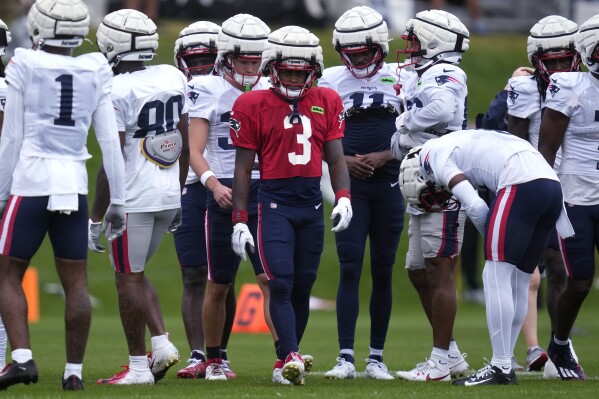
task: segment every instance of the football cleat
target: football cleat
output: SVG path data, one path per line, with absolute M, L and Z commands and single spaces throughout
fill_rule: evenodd
M 205 361 L 198 359 L 190 358 L 192 359 L 188 359 L 189 365 L 182 369 L 177 372 L 177 378 L 184 379 L 197 379 L 205 377 L 207 365 Z
M 230 368 L 230 362 L 227 360 L 222 360 L 222 367 L 227 379 L 233 379 L 237 377 L 236 373 Z
M 428 359 L 427 361 L 418 364 L 414 369 L 407 371 L 398 371 L 396 374 L 397 377 L 408 381 L 418 381 L 423 382 L 430 381 L 434 382 L 443 381 L 451 381 L 451 372 L 448 366 L 446 366 L 444 371 L 433 359 Z
M 555 366 L 559 375 L 562 380 L 578 380 L 583 381 L 587 379 L 587 378 L 582 368 L 574 358 L 569 345 L 559 345 L 555 343 L 553 339 L 550 342 L 547 353 L 549 357 Z
M 155 382 L 161 380 L 166 374 L 169 368 L 170 368 L 179 362 L 180 358 L 179 350 L 169 341 L 168 344 L 160 348 L 154 350 L 149 354 L 148 359 L 149 367 L 154 377 Z
M 366 360 L 367 364 L 365 370 L 366 377 L 379 380 L 391 380 L 395 379 L 389 372 L 386 365 L 382 362 L 373 359 L 367 358 Z
M 224 370 L 222 366 L 222 364 L 215 362 L 216 363 L 211 363 L 207 366 L 206 371 L 205 378 L 206 380 L 217 381 L 226 381 L 227 377 Z
M 556 367 L 553 363 L 549 357 L 547 361 L 545 364 L 543 371 L 543 378 L 546 379 L 559 379 L 561 378 L 558 372 Z
M 4 390 L 13 384 L 23 383 L 27 385 L 38 382 L 38 373 L 36 365 L 33 359 L 23 363 L 18 363 L 14 361 L 6 365 L 0 374 L 0 390 Z
M 114 376 L 107 379 L 101 379 L 97 380 L 97 384 L 120 385 L 135 385 L 154 384 L 155 382 L 154 377 L 152 373 L 149 369 L 141 371 L 130 369 L 129 366 L 124 365 L 120 367 L 126 369 L 121 372 L 114 375 Z
M 451 378 L 460 378 L 466 376 L 470 368 L 469 364 L 466 361 L 467 354 L 465 353 L 453 352 L 448 353 L 449 367 Z
M 526 355 L 527 371 L 540 371 L 545 365 L 548 359 L 548 355 L 542 348 L 538 346 L 534 346 L 528 350 Z
M 309 355 L 302 355 L 302 361 L 303 359 L 305 373 L 309 373 L 313 366 L 314 359 L 313 356 Z
M 284 364 L 282 369 L 282 373 L 283 377 L 295 385 L 303 385 L 304 381 L 304 377 L 305 371 L 304 363 L 300 354 L 296 352 L 291 352 L 287 357 Z
M 283 377 L 282 370 L 284 363 L 282 360 L 277 360 L 275 363 L 272 375 L 272 382 L 277 384 L 286 385 L 291 385 L 291 382 Z
M 509 374 L 503 373 L 498 367 L 488 364 L 476 373 L 465 378 L 459 379 L 453 382 L 453 385 L 462 386 L 493 385 L 504 385 L 517 384 L 517 378 L 513 368 Z
M 354 364 L 345 360 L 343 357 L 339 357 L 336 359 L 338 363 L 330 370 L 325 373 L 325 378 L 330 379 L 356 379 L 356 372 Z
M 69 391 L 82 390 L 84 389 L 83 385 L 83 381 L 78 377 L 75 375 L 71 375 L 66 379 L 62 379 L 62 386 L 64 391 Z

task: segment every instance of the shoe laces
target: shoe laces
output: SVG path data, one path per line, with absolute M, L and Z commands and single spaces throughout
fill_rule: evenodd
M 210 372 L 211 375 L 222 375 L 224 374 L 224 370 L 222 366 L 222 364 L 216 363 L 211 363 L 208 367 L 208 369 L 212 370 Z
M 374 359 L 368 358 L 364 360 L 369 364 L 372 364 L 379 369 L 387 373 L 388 373 L 388 369 L 387 367 L 384 363 Z
M 347 359 L 341 357 L 337 357 L 336 360 L 338 362 L 336 366 L 337 367 L 344 367 L 348 364 L 352 364 L 346 360 Z
M 487 363 L 484 367 L 477 371 L 476 375 L 475 375 L 477 379 L 483 378 L 489 375 L 494 374 L 495 374 L 495 371 L 493 369 L 491 364 L 489 363 Z
M 229 363 L 230 364 L 228 360 L 222 360 L 222 369 L 225 371 L 231 371 L 230 367 Z

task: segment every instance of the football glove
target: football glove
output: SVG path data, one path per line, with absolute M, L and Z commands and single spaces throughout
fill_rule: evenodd
M 119 237 L 123 234 L 126 229 L 126 216 L 125 212 L 124 205 L 117 205 L 111 203 L 108 208 L 105 214 L 104 221 L 102 228 L 102 233 L 106 233 L 107 229 L 110 227 L 110 231 L 106 239 L 110 242 Z
M 233 232 L 231 240 L 232 244 L 232 248 L 235 253 L 244 260 L 247 260 L 246 251 L 246 245 L 249 245 L 249 248 L 252 253 L 255 251 L 255 246 L 253 237 L 250 232 L 247 225 L 244 223 L 236 223 L 234 226 Z
M 351 203 L 350 199 L 346 197 L 340 197 L 336 206 L 335 206 L 333 210 L 330 219 L 335 220 L 338 216 L 339 219 L 335 226 L 332 229 L 333 232 L 339 232 L 345 230 L 349 225 L 351 221 L 353 215 Z
M 105 248 L 100 243 L 100 238 L 102 231 L 102 222 L 94 222 L 89 218 L 88 225 L 88 249 L 92 251 L 101 253 L 105 252 Z
M 168 233 L 172 233 L 174 232 L 181 226 L 182 222 L 182 208 L 179 208 L 173 220 L 169 226 L 167 231 Z

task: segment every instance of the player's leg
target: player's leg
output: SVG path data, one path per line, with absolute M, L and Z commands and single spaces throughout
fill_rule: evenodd
M 393 379 L 386 366 L 383 362 L 383 351 L 391 315 L 392 295 L 392 273 L 404 221 L 404 211 L 403 198 L 397 184 L 393 186 L 387 180 L 372 186 L 371 192 L 372 200 L 371 204 L 370 243 L 372 288 L 370 298 L 370 315 L 371 319 L 369 356 L 367 360 L 366 375 L 371 378 L 380 379 Z
M 23 197 L 11 196 L 9 200 L 0 225 L 0 292 L 0 311 L 12 350 L 11 354 L 12 362 L 3 371 L 0 375 L 0 390 L 17 383 L 24 383 L 37 382 L 38 377 L 37 368 L 32 357 L 27 320 L 27 302 L 21 283 L 30 260 L 39 248 L 45 236 L 49 220 L 49 214 L 47 208 L 48 197 Z
M 406 263 L 405 267 L 407 270 L 409 279 L 418 294 L 422 306 L 429 323 L 431 323 L 432 314 L 431 307 L 431 299 L 432 295 L 429 286 L 424 256 L 422 250 L 421 219 L 423 215 L 415 215 L 409 214 L 408 235 L 408 249 L 406 255 Z
M 540 267 L 536 267 L 531 277 L 528 293 L 528 308 L 524 322 L 522 326 L 522 333 L 524 336 L 527 348 L 526 360 L 527 366 L 527 371 L 539 371 L 544 365 L 548 358 L 544 350 L 539 346 L 537 332 L 537 320 L 538 316 L 537 307 L 538 294 L 541 278 Z

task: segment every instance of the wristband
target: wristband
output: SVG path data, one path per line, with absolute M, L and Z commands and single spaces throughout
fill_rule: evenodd
M 351 200 L 351 195 L 349 190 L 345 189 L 340 189 L 342 190 L 338 190 L 335 194 L 335 202 L 339 202 L 338 201 L 341 197 L 345 197 Z
M 200 178 L 200 183 L 201 181 L 202 185 L 206 186 L 206 182 L 211 176 L 215 176 L 214 172 L 210 170 L 208 170 L 202 174 Z
M 248 214 L 246 210 L 242 210 L 236 209 L 238 210 L 233 210 L 232 215 L 232 221 L 234 224 L 239 222 L 246 223 L 248 220 Z

